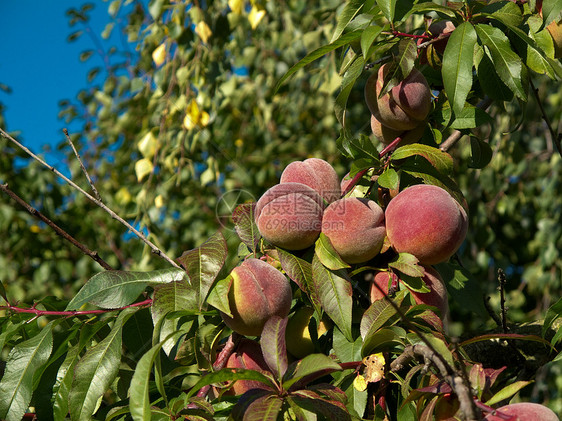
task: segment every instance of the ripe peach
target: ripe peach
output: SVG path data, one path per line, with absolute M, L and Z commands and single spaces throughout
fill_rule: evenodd
M 440 310 L 442 319 L 446 317 L 449 311 L 447 291 L 444 281 L 438 272 L 433 268 L 429 266 L 424 266 L 425 271 L 422 280 L 431 291 L 424 293 L 411 291 L 413 297 L 416 304 L 424 304 L 436 307 Z M 370 292 L 371 303 L 384 297 L 380 290 L 373 284 L 375 283 L 388 295 L 389 278 L 393 275 L 389 272 L 380 271 L 376 273 L 371 283 Z
M 264 372 L 269 372 L 269 369 L 263 357 L 260 345 L 258 342 L 248 339 L 242 338 L 238 344 L 235 352 L 231 354 L 227 361 L 226 366 L 228 368 L 236 368 L 249 369 Z M 249 390 L 258 388 L 261 389 L 265 389 L 266 387 L 263 383 L 251 380 L 238 380 L 233 385 L 231 389 L 230 389 L 234 395 L 241 395 Z
M 318 192 L 328 204 L 340 198 L 341 194 L 341 190 L 338 176 L 335 170 L 327 161 L 316 158 L 310 158 L 303 161 L 295 161 L 290 163 L 284 170 L 280 178 L 280 183 L 292 182 L 296 182 L 304 184 L 312 188 Z
M 458 249 L 466 236 L 468 225 L 466 212 L 454 198 L 445 190 L 439 187 L 431 185 L 420 184 L 406 188 L 391 200 L 385 211 L 387 234 L 392 247 L 398 252 L 407 252 L 417 257 L 420 263 L 426 265 L 436 264 L 448 260 Z
M 384 125 L 392 129 L 401 131 L 414 129 L 424 121 L 429 113 L 431 106 L 431 92 L 428 84 L 424 76 L 417 70 L 413 68 L 408 76 L 379 99 L 384 83 L 384 77 L 388 72 L 390 68 L 389 64 L 384 64 L 379 69 L 377 73 L 373 73 L 367 80 L 364 93 L 366 102 L 372 114 Z
M 425 130 L 425 124 L 422 123 L 414 129 L 405 131 L 395 130 L 381 124 L 374 115 L 371 115 L 371 128 L 374 135 L 379 141 L 385 145 L 387 145 L 394 141 L 399 136 L 403 137 L 399 144 L 400 146 L 417 142 L 422 136 Z
M 265 322 L 271 317 L 275 315 L 283 318 L 288 316 L 291 307 L 292 293 L 289 281 L 281 272 L 262 260 L 254 258 L 249 258 L 231 272 L 232 282 L 228 295 L 232 317 L 221 313 L 224 322 L 233 330 L 243 335 L 250 336 L 257 336 L 261 334 Z
M 384 213 L 378 204 L 371 200 L 352 197 L 347 197 L 334 202 L 326 208 L 322 222 L 322 231 L 330 240 L 334 248 L 345 262 L 352 264 L 365 262 L 376 256 L 381 250 L 385 236 Z
M 428 31 L 432 38 L 438 38 L 441 34 L 445 34 L 452 33 L 455 29 L 455 25 L 451 21 L 445 20 L 441 20 L 432 23 L 428 28 Z M 448 37 L 435 42 L 432 44 L 435 49 L 438 53 L 443 54 L 446 47 L 448 41 Z
M 483 418 L 487 421 L 506 421 L 507 416 L 511 416 L 510 421 L 527 421 L 531 420 L 536 421 L 559 421 L 558 417 L 550 408 L 539 404 L 522 402 L 524 403 L 516 403 L 507 405 L 497 409 L 494 413 L 489 414 Z
M 258 200 L 255 210 L 255 221 L 261 236 L 274 245 L 291 250 L 301 250 L 314 244 L 321 231 L 322 214 L 325 205 L 321 196 L 312 188 L 301 183 L 291 182 L 274 185 Z
M 289 318 L 286 330 L 286 343 L 287 351 L 296 358 L 301 359 L 315 351 L 315 347 L 310 335 L 309 326 L 314 310 L 310 307 L 301 307 Z M 321 320 L 317 327 L 317 335 L 318 337 L 326 333 L 329 328 L 329 321 Z

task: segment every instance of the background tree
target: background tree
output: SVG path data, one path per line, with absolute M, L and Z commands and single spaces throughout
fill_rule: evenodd
M 70 135 L 104 203 L 142 231 L 165 253 L 174 259 L 205 242 L 221 226 L 228 245 L 225 268 L 217 278 L 224 278 L 236 264 L 239 241 L 229 218 L 234 202 L 255 200 L 277 181 L 289 162 L 315 156 L 331 162 L 339 175 L 378 166 L 366 159 L 383 150 L 369 134 L 370 114 L 363 97 L 363 87 L 374 66 L 394 56 L 407 67 L 416 64 L 426 76 L 437 99 L 421 144 L 447 150 L 455 161 L 453 178 L 469 205 L 470 227 L 468 236 L 458 255 L 463 266 L 440 267 L 450 284 L 451 336 L 475 335 L 496 327 L 483 305 L 483 296 L 491 296 L 490 307 L 499 310 L 498 268 L 506 273 L 505 291 L 511 323 L 537 322 L 558 299 L 562 289 L 560 206 L 560 62 L 554 58 L 554 45 L 545 25 L 559 18 L 560 8 L 553 2 L 497 2 L 433 3 L 383 2 L 269 2 L 219 1 L 203 3 L 152 1 L 147 8 L 139 1 L 130 10 L 119 0 L 108 3 L 109 23 L 101 37 L 106 39 L 111 31 L 121 31 L 131 44 L 107 49 L 104 68 L 93 68 L 89 76 L 104 74 L 103 83 L 81 91 L 74 100 L 61 100 L 61 119 L 81 123 L 82 131 Z M 220 333 L 221 324 L 212 306 L 195 317 L 189 303 L 173 328 L 158 326 L 164 315 L 180 308 L 167 302 L 159 306 L 92 317 L 96 323 L 86 323 L 88 315 L 66 320 L 44 313 L 37 323 L 27 323 L 32 317 L 13 308 L 2 324 L 5 349 L 16 349 L 27 340 L 44 340 L 53 332 L 51 349 L 58 350 L 39 362 L 31 359 L 27 368 L 37 364 L 47 389 L 25 376 L 27 389 L 15 391 L 14 402 L 30 403 L 21 397 L 32 390 L 39 417 L 64 416 L 69 407 L 74 420 L 89 417 L 95 406 L 80 399 L 92 400 L 97 392 L 74 386 L 70 395 L 54 380 L 68 370 L 75 362 L 69 356 L 85 356 L 85 343 L 101 343 L 124 330 L 123 364 L 110 397 L 103 400 L 97 416 L 127 417 L 128 386 L 144 355 L 156 356 L 168 332 L 189 332 L 182 359 L 173 363 L 162 357 L 151 392 L 167 397 L 154 413 L 177 414 L 199 372 L 208 369 L 229 331 Z M 102 210 L 33 161 L 27 161 L 20 149 L 3 139 L 0 181 L 102 257 L 111 268 L 145 273 L 143 282 L 158 291 L 159 282 L 179 282 L 178 274 Z M 69 302 L 84 304 L 78 291 L 87 279 L 100 271 L 100 266 L 5 197 L 0 206 L 4 241 L 0 253 L 0 274 L 10 303 L 21 300 L 47 310 L 62 311 Z M 424 48 L 418 44 L 430 41 L 428 18 L 453 20 L 458 26 L 465 20 L 478 27 L 472 86 L 451 85 L 440 69 L 448 63 L 431 42 Z M 561 409 L 560 386 L 553 380 L 526 387 L 520 395 Z M 61 143 L 74 179 L 87 186 L 77 159 L 66 141 Z M 67 12 L 76 30 L 68 39 L 79 37 L 91 5 Z M 348 393 L 348 409 L 361 406 L 348 377 L 335 377 L 334 383 Z M 539 378 L 556 379 L 560 364 L 548 364 L 538 372 Z M 117 307 L 128 307 L 141 292 L 128 291 Z M 150 332 L 135 339 L 124 333 L 135 325 Z M 22 405 L 1 408 L 15 420 Z M 451 105 L 451 86 L 463 91 Z M 460 46 L 459 30 L 449 44 Z M 324 360 L 320 366 L 327 371 L 336 370 Z M 92 50 L 81 54 L 83 61 L 96 52 Z M 108 342 L 108 349 L 118 349 L 117 342 Z M 394 187 L 381 181 L 378 188 Z M 556 305 L 550 314 L 561 313 Z

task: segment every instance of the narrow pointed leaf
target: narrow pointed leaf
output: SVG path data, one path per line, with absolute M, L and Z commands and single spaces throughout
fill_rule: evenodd
M 483 45 L 488 48 L 497 73 L 500 78 L 511 90 L 517 97 L 524 101 L 527 101 L 527 93 L 523 83 L 523 64 L 520 57 L 512 50 L 509 40 L 505 34 L 500 29 L 487 25 L 479 24 L 475 26 L 477 34 Z
M 344 271 L 332 271 L 325 267 L 315 255 L 312 264 L 313 281 L 315 292 L 318 297 L 323 309 L 339 328 L 348 340 L 352 342 L 352 334 L 351 330 L 352 318 L 352 287 Z
M 317 378 L 335 371 L 341 371 L 342 369 L 339 364 L 335 362 L 332 358 L 323 354 L 311 354 L 296 363 L 296 367 L 294 366 L 289 367 L 284 380 L 283 385 L 286 390 L 290 389 L 294 385 L 298 382 L 304 380 L 312 381 Z
M 351 417 L 344 403 L 334 400 L 326 399 L 314 391 L 310 390 L 300 390 L 293 392 L 292 399 L 301 407 L 309 411 L 322 416 L 322 418 L 331 421 L 351 421 Z
M 350 265 L 343 261 L 334 248 L 329 239 L 324 233 L 320 233 L 319 237 L 315 244 L 315 253 L 321 263 L 329 269 L 334 270 L 344 269 L 350 267 Z
M 196 394 L 202 387 L 213 384 L 239 380 L 252 380 L 259 381 L 270 388 L 274 388 L 275 384 L 271 378 L 258 371 L 253 370 L 225 368 L 218 371 L 210 373 L 202 377 L 191 389 L 187 395 L 187 398 L 190 398 Z
M 520 7 L 513 2 L 503 1 L 505 2 L 501 2 L 489 4 L 482 8 L 480 11 L 483 15 L 507 25 L 519 26 L 523 20 L 523 16 Z
M 253 401 L 247 408 L 245 412 L 244 419 L 246 421 L 276 421 L 278 418 L 282 408 L 283 403 L 283 399 L 279 396 L 273 394 L 269 394 Z
M 134 302 L 145 289 L 148 285 L 158 285 L 180 280 L 185 277 L 185 272 L 177 268 L 173 268 L 144 272 L 108 271 L 98 273 L 89 279 L 67 306 L 66 310 L 77 310 L 84 304 L 89 303 L 102 308 L 112 309 L 124 307 Z
M 365 312 L 361 320 L 360 327 L 361 336 L 365 340 L 381 328 L 392 318 L 397 315 L 396 311 L 388 301 L 387 299 L 381 299 L 373 302 L 369 308 Z M 400 308 L 403 300 L 407 292 L 403 290 L 397 293 L 393 300 L 394 303 Z
M 364 0 L 350 0 L 346 5 L 338 19 L 337 25 L 333 35 L 331 41 L 332 42 L 336 41 L 341 35 L 347 26 L 350 22 L 360 11 L 364 5 Z
M 382 12 L 386 18 L 389 22 L 393 22 L 396 4 L 397 0 L 376 0 L 376 2 L 379 6 Z
M 33 379 L 35 372 L 41 368 L 48 360 L 51 353 L 53 344 L 52 322 L 40 331 L 38 335 L 16 345 L 9 353 L 2 379 L 0 383 L 0 419 L 8 421 L 18 421 L 22 419 L 30 403 L 33 391 Z
M 156 342 L 160 342 L 164 338 L 177 329 L 178 318 L 168 319 L 164 319 L 169 313 L 181 311 L 198 311 L 197 294 L 185 281 L 182 282 L 175 282 L 165 285 L 156 288 L 153 297 L 153 303 L 151 307 L 151 313 L 154 326 L 158 326 L 161 322 L 161 327 L 159 337 Z M 169 342 L 163 348 L 167 355 L 173 347 L 173 343 Z
M 504 387 L 488 400 L 486 401 L 486 405 L 491 406 L 503 401 L 512 397 L 522 389 L 526 386 L 532 383 L 532 381 L 516 381 Z
M 288 365 L 285 337 L 286 328 L 288 320 L 287 318 L 281 318 L 277 316 L 272 316 L 265 324 L 260 339 L 260 343 L 263 357 L 269 368 L 276 378 L 280 381 L 287 369 Z
M 235 225 L 235 229 L 241 241 L 248 246 L 251 250 L 255 252 L 261 236 L 255 222 L 254 212 L 255 208 L 255 203 L 245 203 L 237 206 L 232 213 L 232 218 Z
M 152 369 L 155 360 L 163 345 L 170 339 L 176 340 L 183 332 L 174 332 L 159 343 L 152 347 L 149 351 L 145 353 L 135 367 L 135 371 L 131 381 L 129 390 L 130 398 L 130 413 L 134 420 L 145 420 L 150 419 L 151 410 L 149 394 L 149 388 Z
M 305 67 L 305 66 L 322 57 L 328 53 L 340 47 L 348 44 L 360 38 L 362 32 L 360 29 L 341 36 L 338 40 L 319 48 L 306 55 L 306 56 L 288 70 L 277 83 L 274 93 L 277 92 L 284 82 L 295 73 L 299 70 Z
M 188 275 L 191 286 L 198 294 L 198 300 L 199 310 L 203 307 L 204 302 L 213 283 L 223 266 L 226 260 L 227 254 L 227 248 L 226 241 L 222 233 L 217 232 L 198 248 L 186 252 L 178 259 L 185 269 Z
M 232 281 L 232 276 L 229 274 L 227 277 L 216 282 L 212 288 L 207 298 L 207 303 L 229 316 L 232 317 L 232 315 L 229 304 L 228 295 Z
M 401 146 L 392 153 L 391 160 L 394 161 L 417 155 L 425 158 L 438 172 L 445 174 L 450 174 L 453 169 L 453 159 L 451 155 L 437 148 L 428 145 L 416 144 Z
M 377 26 L 370 26 L 365 29 L 361 35 L 361 47 L 364 59 L 367 60 L 368 58 L 368 53 L 371 46 L 375 40 L 380 34 L 384 28 Z
M 122 329 L 123 325 L 136 309 L 129 308 L 120 313 L 107 337 L 93 347 L 89 349 L 76 365 L 69 397 L 71 421 L 87 421 L 91 419 L 96 407 L 98 399 L 108 390 L 118 373 L 121 359 Z
M 450 36 L 445 50 L 443 55 L 442 74 L 445 91 L 450 102 L 454 113 L 460 113 L 464 106 L 467 97 L 472 87 L 472 73 L 474 49 L 477 39 L 476 33 L 474 28 L 470 22 L 464 22 L 455 29 Z

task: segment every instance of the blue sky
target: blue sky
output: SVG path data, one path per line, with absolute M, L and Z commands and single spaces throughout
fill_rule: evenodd
M 89 69 L 103 62 L 97 54 L 93 56 L 85 63 L 80 62 L 79 57 L 80 52 L 94 48 L 93 41 L 85 34 L 73 43 L 67 42 L 67 36 L 79 27 L 70 27 L 65 13 L 70 7 L 78 8 L 87 1 L 71 0 L 0 0 L 0 26 L 2 30 L 0 46 L 0 82 L 12 88 L 10 95 L 0 91 L 0 101 L 6 107 L 5 114 L 8 131 L 19 131 L 17 138 L 35 153 L 41 153 L 45 144 L 55 145 L 65 138 L 61 130 L 67 127 L 71 133 L 73 128 L 57 117 L 59 110 L 58 101 L 62 99 L 73 99 L 80 90 L 89 86 L 86 75 Z M 93 32 L 99 35 L 109 20 L 107 9 L 109 2 L 93 0 L 94 8 L 90 13 Z M 56 154 L 50 154 L 46 157 L 55 164 L 61 158 Z

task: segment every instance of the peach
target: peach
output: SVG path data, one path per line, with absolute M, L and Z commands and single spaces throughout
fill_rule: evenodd
M 539 404 L 522 402 L 524 403 L 516 403 L 507 405 L 497 409 L 494 413 L 489 414 L 483 418 L 487 421 L 505 421 L 510 416 L 509 421 L 527 421 L 531 420 L 536 421 L 559 421 L 558 417 L 550 408 Z
M 373 73 L 368 79 L 366 83 L 364 92 L 367 105 L 373 115 L 384 125 L 392 129 L 400 131 L 411 130 L 418 126 L 426 119 L 431 107 L 431 92 L 428 84 L 424 76 L 418 70 L 413 69 L 407 77 L 395 86 L 383 96 L 379 98 L 381 92 L 384 85 L 384 79 L 390 68 L 389 64 L 384 64 L 379 69 L 377 73 Z
M 447 291 L 444 281 L 438 272 L 433 268 L 429 266 L 424 266 L 424 274 L 422 278 L 423 281 L 430 291 L 426 293 L 411 291 L 413 297 L 416 304 L 424 304 L 438 308 L 443 319 L 447 316 L 449 311 Z M 380 271 L 376 273 L 371 283 L 370 292 L 371 303 L 384 297 L 383 293 L 374 285 L 375 283 L 388 295 L 389 278 L 393 275 L 389 272 Z
M 315 346 L 311 338 L 309 327 L 314 310 L 310 307 L 301 307 L 289 318 L 286 330 L 286 347 L 288 352 L 293 356 L 299 359 L 301 359 L 315 351 Z M 329 328 L 329 321 L 322 319 L 317 327 L 317 337 L 319 337 L 325 333 L 326 333 Z
M 371 117 L 371 128 L 374 135 L 379 141 L 385 145 L 392 143 L 399 135 L 403 138 L 399 143 L 400 146 L 417 142 L 422 136 L 425 130 L 425 124 L 422 123 L 414 129 L 405 131 L 395 130 L 381 124 L 373 114 Z
M 437 186 L 420 184 L 406 188 L 394 197 L 387 206 L 385 213 L 387 234 L 392 247 L 398 252 L 406 252 L 414 255 L 422 265 L 431 265 L 446 261 L 457 251 L 466 236 L 468 225 L 467 214 L 457 201 L 445 190 Z
M 304 249 L 314 244 L 321 231 L 322 214 L 325 205 L 321 196 L 312 188 L 301 183 L 287 182 L 272 187 L 258 200 L 255 210 L 255 221 L 259 231 L 263 238 L 274 245 L 290 250 L 299 250 Z
M 428 31 L 432 38 L 436 38 L 443 34 L 449 34 L 453 32 L 456 28 L 454 24 L 450 21 L 446 20 L 441 20 L 432 23 L 428 28 Z M 438 53 L 443 54 L 446 47 L 448 40 L 448 36 L 432 44 L 435 49 Z
M 264 372 L 269 372 L 269 369 L 263 357 L 260 345 L 258 342 L 246 338 L 242 338 L 238 344 L 235 352 L 231 354 L 227 361 L 226 366 L 228 368 L 236 368 L 249 369 Z M 247 391 L 253 389 L 266 389 L 267 387 L 262 383 L 258 381 L 248 380 L 237 380 L 230 389 L 234 395 L 241 395 Z
M 376 256 L 381 250 L 385 236 L 384 213 L 380 206 L 375 201 L 353 197 L 349 197 L 335 201 L 326 208 L 322 221 L 322 231 L 330 240 L 334 248 L 344 261 L 351 264 L 365 262 Z
M 232 281 L 228 296 L 232 317 L 221 313 L 224 322 L 233 330 L 240 334 L 248 336 L 257 336 L 261 334 L 264 325 L 269 318 L 276 315 L 282 318 L 287 317 L 290 310 L 292 298 L 292 291 L 288 279 L 279 271 L 264 261 L 254 258 L 249 258 L 231 271 Z
M 340 198 L 341 196 L 341 190 L 338 176 L 335 170 L 327 161 L 316 158 L 310 158 L 303 161 L 295 161 L 290 163 L 284 170 L 280 178 L 280 183 L 292 182 L 296 182 L 304 184 L 316 190 L 328 204 Z

